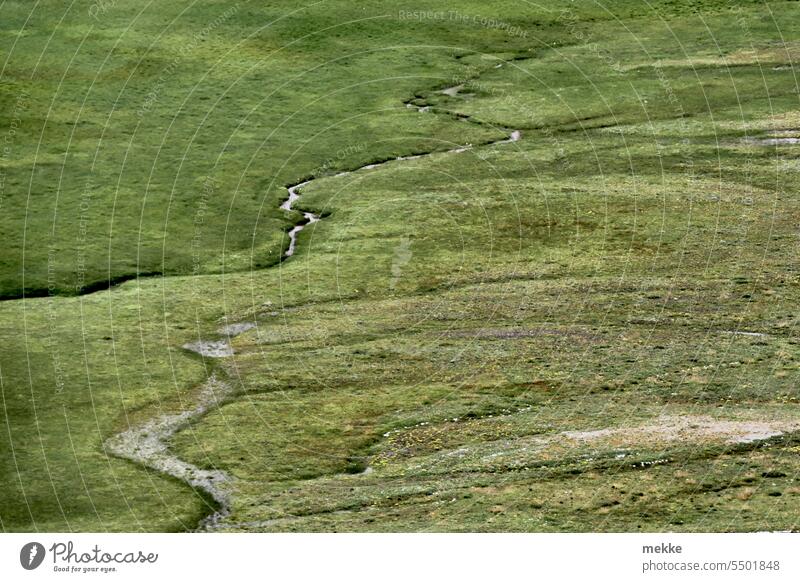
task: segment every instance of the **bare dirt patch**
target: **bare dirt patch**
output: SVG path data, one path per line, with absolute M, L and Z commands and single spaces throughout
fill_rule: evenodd
M 719 440 L 730 444 L 755 442 L 776 436 L 800 428 L 800 422 L 774 421 L 751 421 L 715 419 L 709 416 L 661 416 L 654 423 L 630 428 L 607 428 L 591 431 L 566 431 L 560 435 L 579 442 L 602 441 L 612 441 L 626 444 L 651 441 L 669 442 L 676 441 L 694 442 L 698 441 Z

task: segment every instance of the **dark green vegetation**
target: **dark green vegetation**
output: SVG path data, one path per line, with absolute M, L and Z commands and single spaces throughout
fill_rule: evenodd
M 2 45 L 8 59 L 0 77 L 4 147 L 2 171 L 3 296 L 47 295 L 0 302 L 3 428 L 0 432 L 0 527 L 6 530 L 177 530 L 193 528 L 214 504 L 179 481 L 105 454 L 105 439 L 160 414 L 193 408 L 198 385 L 213 371 L 235 390 L 230 400 L 177 434 L 170 446 L 179 458 L 232 475 L 233 513 L 220 524 L 225 529 L 288 530 L 740 531 L 797 529 L 800 514 L 797 309 L 800 298 L 797 246 L 800 117 L 794 57 L 800 54 L 800 8 L 795 3 L 641 2 L 582 3 L 454 2 L 449 6 L 379 2 L 324 2 L 299 9 L 292 3 L 175 2 L 155 8 L 119 1 L 90 18 L 91 3 L 33 11 L 26 4 L 3 4 Z M 276 265 L 298 214 L 278 211 L 286 186 L 314 175 L 297 205 L 327 218 L 302 232 L 295 257 Z M 205 361 L 179 346 L 216 337 L 221 324 L 245 321 L 258 326 L 232 340 L 235 357 Z M 166 273 L 77 298 L 61 295 L 139 273 Z M 335 173 L 402 154 L 441 152 L 337 177 Z M 519 142 L 480 146 L 512 130 L 523 130 Z M 409 15 L 410 11 L 439 11 L 439 17 Z M 468 151 L 444 153 L 469 142 Z

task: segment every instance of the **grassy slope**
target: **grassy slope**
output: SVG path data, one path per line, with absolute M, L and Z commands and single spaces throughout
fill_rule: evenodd
M 276 209 L 288 183 L 328 170 L 332 163 L 351 168 L 371 160 L 502 136 L 501 132 L 414 113 L 401 104 L 421 84 L 439 82 L 459 67 L 453 53 L 471 50 L 454 44 L 462 31 L 446 27 L 433 37 L 413 25 L 403 32 L 376 19 L 359 25 L 363 10 L 341 3 L 335 11 L 344 19 L 332 18 L 328 10 L 308 11 L 269 25 L 289 8 L 265 9 L 244 4 L 205 35 L 206 42 L 192 40 L 229 8 L 229 4 L 174 5 L 181 19 L 165 27 L 164 8 L 137 16 L 140 7 L 120 2 L 96 24 L 86 18 L 87 3 L 72 8 L 51 38 L 53 12 L 34 12 L 26 26 L 27 8 L 10 6 L 4 38 L 10 58 L 2 77 L 5 122 L 12 139 L 3 166 L 3 236 L 7 238 L 4 293 L 14 296 L 22 288 L 21 266 L 25 260 L 25 288 L 51 297 L 0 303 L 4 350 L 0 362 L 4 402 L 2 527 L 10 529 L 181 529 L 192 526 L 209 507 L 184 486 L 107 457 L 100 446 L 105 438 L 161 406 L 178 408 L 209 370 L 177 347 L 214 327 L 231 299 L 241 306 L 255 289 L 247 285 L 235 299 L 225 293 L 219 277 L 151 279 L 79 300 L 56 296 L 75 292 L 75 285 L 141 272 L 195 272 L 243 269 L 239 283 L 250 282 L 249 268 L 271 265 L 288 242 L 281 230 L 289 225 L 286 214 Z M 105 56 L 121 59 L 115 75 L 102 75 Z M 137 113 L 155 88 L 157 95 L 140 119 Z M 50 74 L 29 75 L 36 62 L 51 69 Z M 475 47 L 492 41 L 473 29 Z M 76 40 L 89 35 L 71 64 Z M 389 49 L 370 40 L 377 35 L 387 38 Z M 68 145 L 73 159 L 58 158 Z M 73 83 L 54 84 L 53 75 Z M 52 193 L 62 179 L 57 201 Z M 387 13 L 372 9 L 370 17 Z
M 10 444 L 4 462 L 0 516 L 4 529 L 177 529 L 190 526 L 208 506 L 183 486 L 102 455 L 101 440 L 132 422 L 184 404 L 209 367 L 177 349 L 186 340 L 211 334 L 222 317 L 257 320 L 259 328 L 236 339 L 237 357 L 223 366 L 242 394 L 176 438 L 173 448 L 195 464 L 225 468 L 238 478 L 232 525 L 256 529 L 443 530 L 786 529 L 797 527 L 796 439 L 790 436 L 762 445 L 728 446 L 719 438 L 663 442 L 647 431 L 611 442 L 570 446 L 562 431 L 658 425 L 663 414 L 787 422 L 798 417 L 793 307 L 798 299 L 795 240 L 794 149 L 748 146 L 741 136 L 797 127 L 793 54 L 776 43 L 799 18 L 794 5 L 744 6 L 740 12 L 702 3 L 660 4 L 657 15 L 642 13 L 640 2 L 614 5 L 621 22 L 596 6 L 579 12 L 460 3 L 462 14 L 484 14 L 524 27 L 528 38 L 447 20 L 397 20 L 403 6 L 328 4 L 288 18 L 248 43 L 241 40 L 270 17 L 247 3 L 214 32 L 214 45 L 192 51 L 193 67 L 182 67 L 135 134 L 139 142 L 119 171 L 147 82 L 130 91 L 104 79 L 87 99 L 96 117 L 72 155 L 91 157 L 118 92 L 129 104 L 109 126 L 93 173 L 102 204 L 92 205 L 91 248 L 74 243 L 84 164 L 63 161 L 64 132 L 50 115 L 42 143 L 56 150 L 41 168 L 35 140 L 15 142 L 15 165 L 7 170 L 4 202 L 24 209 L 27 180 L 53 185 L 64 167 L 66 204 L 31 203 L 38 216 L 3 215 L 11 237 L 29 232 L 25 277 L 32 289 L 47 283 L 47 246 L 56 246 L 58 292 L 74 285 L 76 257 L 92 257 L 94 278 L 143 271 L 226 270 L 225 275 L 145 280 L 87 298 L 45 298 L 0 304 L 4 349 L 0 368 Z M 523 141 L 401 163 L 316 182 L 304 191 L 302 206 L 332 215 L 302 235 L 298 254 L 279 268 L 236 273 L 278 254 L 285 217 L 275 210 L 284 185 L 325 167 L 352 168 L 367 160 L 485 140 L 499 133 L 442 115 L 406 111 L 400 103 L 413 95 L 437 109 L 466 113 L 491 124 L 526 128 Z M 146 32 L 162 28 L 163 16 L 138 25 L 143 49 L 126 34 L 120 46 L 168 64 L 178 43 L 225 9 L 206 3 L 190 11 L 156 43 Z M 208 174 L 216 178 L 208 216 L 230 217 L 202 223 L 200 248 L 192 247 L 199 190 Z M 57 99 L 66 126 L 87 87 L 76 77 L 72 99 Z M 112 45 L 131 20 L 122 7 L 101 33 Z M 207 71 L 217 71 L 197 85 L 210 99 L 188 98 L 168 135 L 162 128 Z M 342 32 L 321 32 L 275 55 L 264 56 L 300 34 L 339 24 Z M 20 254 L 7 259 L 8 293 L 19 291 Z M 296 73 L 300 79 L 259 106 L 264 84 L 274 87 Z M 435 90 L 468 78 L 467 97 L 444 97 Z M 318 65 L 361 50 L 400 45 L 456 46 L 399 48 Z M 495 69 L 496 57 L 469 56 L 471 52 L 530 57 Z M 38 136 L 44 116 L 31 99 L 30 132 Z M 63 73 L 66 51 L 52 51 L 43 62 Z M 53 42 L 82 38 L 78 24 L 63 27 Z M 133 192 L 149 182 L 156 204 L 145 204 Z M 53 98 L 53 85 L 41 79 L 30 94 Z M 110 241 L 108 202 L 121 204 Z M 394 18 L 346 25 L 352 18 L 381 14 Z M 98 72 L 97 60 L 86 54 L 86 75 Z M 732 335 L 733 329 L 766 332 L 764 337 Z M 231 98 L 212 106 L 222 87 L 230 88 Z M 109 51 L 92 35 L 86 50 Z M 633 463 L 670 459 L 634 472 Z M 224 46 L 234 51 L 212 69 Z M 248 57 L 260 65 L 243 76 Z M 251 253 L 255 217 L 260 227 Z M 20 58 L 39 58 L 31 47 Z
M 310 173 L 345 146 L 361 147 L 343 161 L 353 163 L 405 151 L 401 144 L 377 145 L 383 135 L 403 135 L 411 148 L 430 149 L 430 136 L 456 138 L 459 130 L 430 115 L 411 127 L 396 103 L 423 84 L 456 70 L 453 50 L 485 50 L 495 43 L 515 49 L 504 34 L 474 30 L 467 44 L 453 25 L 431 35 L 419 27 L 396 27 L 390 7 L 338 4 L 333 7 L 290 14 L 291 3 L 266 7 L 247 2 L 176 3 L 149 11 L 134 3 L 120 2 L 94 20 L 86 15 L 92 4 L 84 1 L 69 8 L 33 10 L 29 17 L 26 7 L 8 8 L 3 41 L 9 56 L 0 85 L 5 125 L 18 127 L 5 173 L 2 276 L 0 291 L 4 296 L 44 293 L 74 294 L 82 287 L 138 273 L 188 274 L 264 266 L 274 263 L 286 218 L 272 211 L 288 182 Z M 208 219 L 196 237 L 196 221 L 201 201 Z

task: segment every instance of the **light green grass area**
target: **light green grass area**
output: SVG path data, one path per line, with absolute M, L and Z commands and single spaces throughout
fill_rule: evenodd
M 92 19 L 91 4 L 32 12 L 25 4 L 5 4 L 0 36 L 8 61 L 0 76 L 0 131 L 9 137 L 2 163 L 2 267 L 0 271 L 0 375 L 4 426 L 0 427 L 0 528 L 9 531 L 178 531 L 192 529 L 218 505 L 208 495 L 166 475 L 106 453 L 106 439 L 152 418 L 195 408 L 199 387 L 212 373 L 226 380 L 233 392 L 169 440 L 172 454 L 202 469 L 219 469 L 230 475 L 231 513 L 218 524 L 223 531 L 741 531 L 797 529 L 800 514 L 797 308 L 800 297 L 797 245 L 800 121 L 796 72 L 800 10 L 793 2 L 484 3 L 323 2 L 302 8 L 290 3 L 179 2 L 154 8 L 120 1 Z M 324 217 L 301 231 L 295 256 L 278 262 L 300 213 L 278 210 L 287 186 L 312 177 L 295 207 Z M 249 321 L 257 326 L 231 340 L 235 356 L 205 359 L 181 347 L 189 341 L 220 339 L 220 326 Z M 114 280 L 152 274 L 96 293 L 68 297 Z M 372 162 L 431 153 L 338 175 Z M 521 140 L 497 144 L 515 128 Z

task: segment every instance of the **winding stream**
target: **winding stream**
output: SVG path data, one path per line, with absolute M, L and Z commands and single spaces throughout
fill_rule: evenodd
M 353 170 L 341 172 L 335 175 L 337 177 L 349 175 L 360 171 L 372 169 L 394 162 L 418 159 L 439 153 L 460 153 L 472 149 L 472 144 L 466 144 L 452 149 L 392 158 L 379 162 L 367 164 Z M 284 260 L 292 256 L 296 249 L 298 235 L 306 226 L 321 221 L 321 216 L 302 210 L 303 220 L 295 225 L 288 233 L 290 243 L 282 258 Z M 293 205 L 301 196 L 301 189 L 319 178 L 312 178 L 287 187 L 288 196 L 279 207 L 283 210 L 288 211 L 293 210 Z M 503 143 L 510 143 L 518 141 L 521 137 L 521 132 L 513 129 L 507 138 L 479 144 L 483 147 Z M 417 107 L 419 112 L 427 111 L 427 107 Z
M 283 259 L 290 257 L 294 254 L 296 247 L 298 234 L 308 225 L 319 221 L 321 217 L 310 212 L 303 212 L 303 220 L 294 226 L 288 233 L 290 240 L 290 244 L 287 250 L 284 252 Z M 288 198 L 280 205 L 280 209 L 291 212 L 293 203 L 300 197 L 299 189 L 313 181 L 315 179 L 311 179 L 287 188 L 288 194 Z
M 196 397 L 193 408 L 170 414 L 163 414 L 141 425 L 132 427 L 108 439 L 104 444 L 105 451 L 117 457 L 123 458 L 158 472 L 172 476 L 209 495 L 218 504 L 218 509 L 202 520 L 198 525 L 198 529 L 202 530 L 214 525 L 230 513 L 230 495 L 226 486 L 233 479 L 222 470 L 205 470 L 181 459 L 169 450 L 168 442 L 176 433 L 221 404 L 231 391 L 230 386 L 212 374 L 202 386 Z
M 210 411 L 218 407 L 232 392 L 232 387 L 212 374 L 200 388 L 193 403 L 193 407 L 179 412 L 160 415 L 138 426 L 131 427 L 105 441 L 104 447 L 107 452 L 121 458 L 127 459 L 152 470 L 172 476 L 207 494 L 218 504 L 219 508 L 198 523 L 198 531 L 214 529 L 231 511 L 230 483 L 234 479 L 224 471 L 202 469 L 181 459 L 169 449 L 169 440 L 179 431 L 186 428 Z M 218 339 L 201 340 L 183 345 L 185 349 L 209 358 L 225 358 L 235 355 L 230 343 L 230 338 L 256 326 L 251 322 L 231 324 L 219 330 Z M 341 176 L 379 167 L 389 163 L 423 158 L 435 154 L 458 153 L 473 149 L 472 143 L 450 149 L 392 158 L 379 162 L 366 164 L 353 170 L 335 174 Z M 299 233 L 307 226 L 320 221 L 322 217 L 311 212 L 301 210 L 304 218 L 287 232 L 291 243 L 281 258 L 287 259 L 295 254 Z M 287 187 L 287 197 L 280 205 L 280 210 L 293 211 L 293 206 L 300 198 L 302 189 L 320 176 Z M 521 137 L 520 131 L 514 129 L 506 138 L 478 144 L 483 147 L 501 143 L 517 142 Z M 406 103 L 421 113 L 428 112 L 429 106 L 417 106 Z

